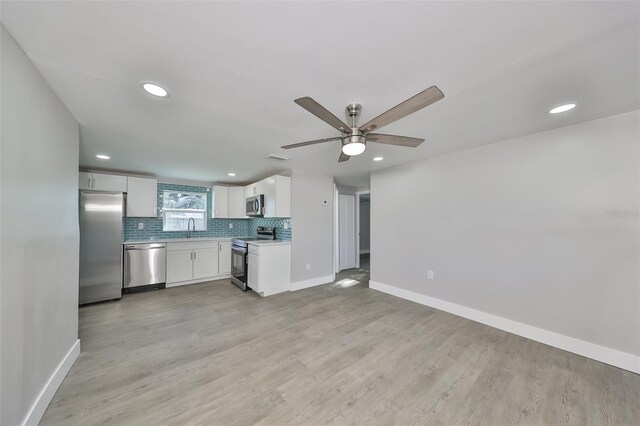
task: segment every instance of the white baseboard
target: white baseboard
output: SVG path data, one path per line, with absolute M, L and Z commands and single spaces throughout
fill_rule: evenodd
M 295 291 L 312 287 L 329 283 L 335 281 L 335 273 L 334 275 L 330 275 L 311 279 L 302 281 L 294 282 L 291 283 L 291 291 Z
M 80 353 L 80 340 L 78 339 L 71 347 L 65 356 L 64 356 L 36 399 L 24 420 L 23 426 L 37 425 L 40 421 L 54 395 L 74 363 Z
M 627 370 L 640 374 L 640 356 L 631 354 L 550 331 L 464 306 L 407 290 L 374 281 L 369 281 L 369 288 L 450 313 L 545 344 Z
M 368 249 L 363 249 L 365 250 L 360 250 L 360 254 L 369 254 L 370 252 L 370 250 Z

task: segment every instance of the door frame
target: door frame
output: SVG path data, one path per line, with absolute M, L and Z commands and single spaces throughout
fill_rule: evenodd
M 355 243 L 356 251 L 356 268 L 360 269 L 360 201 L 361 195 L 370 194 L 370 190 L 365 190 L 361 191 L 357 191 L 355 195 L 356 195 L 356 206 L 355 210 L 356 228 L 356 239 Z M 371 229 L 368 231 L 371 232 Z

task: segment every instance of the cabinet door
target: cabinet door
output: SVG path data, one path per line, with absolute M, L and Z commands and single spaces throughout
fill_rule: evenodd
M 245 198 L 247 198 L 253 196 L 257 194 L 257 189 L 255 184 L 251 184 L 251 185 L 245 187 Z
M 256 195 L 263 194 L 264 194 L 266 189 L 267 183 L 267 179 L 263 179 L 255 184 L 255 191 Z
M 228 190 L 228 204 L 229 218 L 245 218 L 245 200 L 244 195 L 245 189 L 242 187 L 229 187 Z
M 127 177 L 127 188 L 128 194 L 127 196 L 126 217 L 157 217 L 157 179 L 134 177 Z
M 228 206 L 228 187 L 220 186 L 214 186 L 213 192 L 212 207 L 212 218 L 225 218 L 229 217 Z
M 216 248 L 200 249 L 194 251 L 193 270 L 193 279 L 198 279 L 218 276 L 218 247 L 214 247 Z
M 286 176 L 275 176 L 275 198 L 276 200 L 274 217 L 291 217 L 291 178 Z
M 167 283 L 171 283 L 191 280 L 193 277 L 193 271 L 192 250 L 186 250 L 184 251 L 168 251 L 166 254 L 167 258 L 166 269 L 166 277 Z
M 250 288 L 257 292 L 260 292 L 260 278 L 259 269 L 260 271 L 259 263 L 260 255 L 253 253 L 248 253 L 248 272 L 247 283 Z
M 92 189 L 92 187 L 91 189 L 93 173 L 81 172 L 79 174 L 79 189 L 82 190 L 88 190 Z
M 93 173 L 92 190 L 103 191 L 127 192 L 127 180 L 126 176 L 112 175 L 105 174 Z
M 230 274 L 231 270 L 231 241 L 221 241 L 217 244 L 219 245 L 218 260 L 218 273 L 221 275 L 226 274 Z
M 276 209 L 276 178 L 277 177 L 273 176 L 268 178 L 261 181 L 261 188 L 264 195 L 264 217 L 275 217 Z

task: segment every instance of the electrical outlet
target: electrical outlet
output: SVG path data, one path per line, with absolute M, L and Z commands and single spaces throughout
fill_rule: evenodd
M 311 264 L 310 263 L 306 263 L 306 270 L 309 271 L 310 271 L 311 267 Z
M 233 229 L 233 223 L 229 223 L 229 229 Z
M 144 228 L 144 223 L 138 223 L 138 230 L 143 230 Z
M 283 223 L 283 227 L 284 229 L 288 229 L 289 227 L 289 225 L 287 221 L 284 221 Z
M 434 280 L 434 271 L 432 270 L 428 270 L 427 273 L 427 279 L 430 280 Z

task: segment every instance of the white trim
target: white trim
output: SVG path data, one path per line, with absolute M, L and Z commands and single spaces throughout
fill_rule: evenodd
M 369 281 L 370 288 L 388 294 L 450 313 L 539 342 L 602 362 L 636 373 L 640 374 L 640 356 L 631 354 L 540 328 L 457 304 L 407 290 L 374 281 Z
M 291 282 L 291 291 L 295 291 L 312 287 L 329 283 L 335 281 L 335 273 L 334 275 L 330 275 L 296 282 Z
M 78 338 L 60 362 L 34 402 L 21 425 L 37 425 L 41 419 L 57 390 L 78 357 L 80 353 L 80 341 Z
M 370 250 L 369 249 L 366 249 L 358 251 L 361 253 L 359 254 L 369 254 L 370 252 Z

